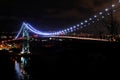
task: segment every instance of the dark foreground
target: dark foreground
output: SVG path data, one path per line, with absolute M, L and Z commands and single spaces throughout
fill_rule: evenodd
M 120 49 L 120 43 L 118 42 L 107 42 L 93 41 L 75 40 L 64 40 L 66 41 L 59 42 L 51 41 L 47 43 L 33 42 L 31 44 L 31 49 L 32 55 L 23 57 L 22 58 L 17 56 L 13 56 L 5 54 L 3 54 L 8 52 L 3 51 L 1 52 L 0 59 L 0 73 L 1 78 L 4 78 L 1 80 L 7 80 L 9 77 L 9 80 L 40 80 L 43 74 L 44 75 L 51 74 L 53 73 L 57 75 L 58 74 L 79 74 L 83 73 L 87 74 L 96 73 L 113 73 L 118 71 L 119 67 L 119 56 L 118 56 Z M 23 66 L 22 67 L 22 68 L 20 66 L 20 69 L 24 69 L 24 71 L 27 73 L 21 77 L 21 72 L 18 68 L 18 64 Z M 23 58 L 27 61 L 22 63 Z M 26 77 L 23 77 L 24 76 Z

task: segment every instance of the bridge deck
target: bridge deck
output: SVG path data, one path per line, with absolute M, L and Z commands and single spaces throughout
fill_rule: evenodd
M 68 36 L 46 36 L 49 37 L 59 38 L 63 38 L 76 39 L 80 39 L 85 40 L 89 40 L 102 41 L 110 41 L 106 39 L 93 38 L 80 37 Z

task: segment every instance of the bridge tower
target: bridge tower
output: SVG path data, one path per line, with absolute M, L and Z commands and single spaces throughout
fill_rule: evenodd
M 21 54 L 29 54 L 30 53 L 29 48 L 29 38 L 30 40 L 29 35 L 28 29 L 24 26 L 22 32 L 23 30 L 22 34 L 23 42 Z

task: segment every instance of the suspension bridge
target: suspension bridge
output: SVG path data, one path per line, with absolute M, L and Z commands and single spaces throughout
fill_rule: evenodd
M 90 17 L 87 19 L 82 21 L 77 24 L 74 25 L 61 30 L 50 32 L 45 31 L 47 32 L 45 32 L 38 30 L 34 27 L 28 23 L 27 22 L 23 22 L 21 27 L 20 30 L 19 30 L 17 35 L 16 35 L 14 40 L 20 39 L 19 38 L 21 35 L 22 33 L 22 38 L 25 39 L 23 44 L 21 53 L 23 54 L 26 53 L 30 53 L 29 48 L 29 43 L 30 37 L 29 32 L 31 32 L 35 34 L 47 37 L 53 37 L 68 38 L 81 39 L 94 40 L 109 41 L 105 39 L 86 38 L 76 37 L 69 36 L 65 36 L 69 33 L 71 33 L 84 28 L 88 26 L 96 23 L 107 17 L 112 15 L 113 12 L 113 14 L 114 14 L 118 12 L 120 8 L 119 9 L 120 4 L 120 0 L 119 1 L 114 3 L 115 4 L 112 4 L 108 7 L 99 12 L 91 17 Z M 112 14 L 111 11 L 111 9 L 112 10 Z

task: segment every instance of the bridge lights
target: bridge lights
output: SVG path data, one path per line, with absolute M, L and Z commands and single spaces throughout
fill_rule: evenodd
M 110 15 L 110 13 L 106 14 L 109 15 Z
M 76 30 L 79 29 L 80 29 L 86 26 L 96 22 L 106 17 L 106 15 L 111 15 L 109 12 L 112 8 L 114 13 L 115 11 L 114 7 L 118 6 L 116 4 L 112 4 L 111 6 L 110 4 L 110 7 L 104 9 L 104 11 L 102 11 L 97 14 L 92 16 L 92 17 L 85 20 L 84 21 L 77 24 L 71 27 L 69 27 L 63 30 L 54 32 L 52 33 L 47 32 L 49 33 L 45 32 L 43 32 L 36 29 L 29 24 L 24 22 L 23 23 L 23 24 L 20 30 L 15 38 L 16 40 L 22 31 L 24 26 L 25 27 L 28 29 L 30 30 L 28 31 L 30 31 L 37 34 L 44 35 L 61 35 L 59 34 L 63 33 L 61 34 L 71 32 Z M 120 3 L 120 0 L 117 1 Z
M 86 25 L 83 26 L 86 27 Z
M 98 16 L 94 15 L 94 19 L 95 18 Z
M 85 24 L 86 23 L 89 21 L 85 20 Z
M 53 33 L 56 35 L 57 35 L 57 32 Z
M 113 3 L 112 5 L 113 9 L 115 6 Z
M 98 14 L 102 15 L 104 13 L 101 12 Z
M 73 30 L 70 30 L 70 32 L 73 32 Z
M 77 28 L 78 27 L 81 25 L 77 24 Z
M 82 25 L 83 25 L 82 21 L 81 24 Z
M 64 29 L 63 32 L 66 33 L 67 33 L 67 29 Z
M 74 28 L 70 27 L 71 30 Z
M 96 21 L 91 21 L 94 23 Z
M 79 27 L 82 29 L 83 27 L 84 26 Z
M 105 18 L 103 15 L 102 18 Z
M 107 8 L 105 9 L 106 13 L 109 9 Z
M 90 23 L 87 24 L 90 25 Z
M 99 21 L 99 19 L 96 20 Z
M 89 18 L 89 20 L 92 20 L 92 18 Z
M 71 30 L 69 29 L 68 27 L 67 31 Z
M 52 35 L 55 35 L 55 33 L 52 33 Z
M 73 28 L 76 28 L 76 26 L 73 26 Z

